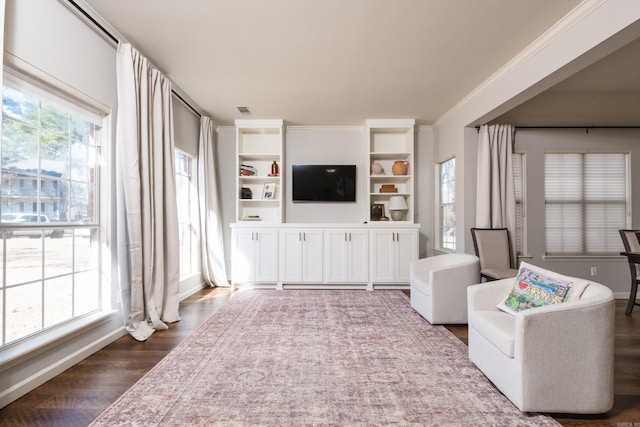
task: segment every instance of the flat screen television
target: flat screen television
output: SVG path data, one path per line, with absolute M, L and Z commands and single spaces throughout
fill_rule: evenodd
M 318 165 L 306 164 L 304 165 L 292 165 L 292 202 L 356 202 L 356 165 Z

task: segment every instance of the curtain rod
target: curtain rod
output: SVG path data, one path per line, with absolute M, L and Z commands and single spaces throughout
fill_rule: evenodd
M 94 18 L 88 13 L 77 3 L 73 0 L 67 0 L 68 3 L 72 5 L 75 9 L 87 19 L 110 39 L 117 44 L 119 44 L 119 39 L 110 32 Z M 202 116 L 197 110 L 178 93 L 172 88 L 172 94 L 176 96 L 183 103 L 190 109 L 192 110 L 194 114 L 201 118 Z
M 590 129 L 640 129 L 640 126 L 597 126 L 593 125 L 591 126 L 514 126 L 514 129 L 576 129 L 585 129 L 588 134 Z M 481 126 L 475 126 L 475 129 L 479 132 Z

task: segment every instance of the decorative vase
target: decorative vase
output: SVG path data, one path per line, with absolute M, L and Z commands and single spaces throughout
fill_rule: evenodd
M 371 167 L 371 172 L 374 174 L 383 174 L 384 172 L 383 168 L 381 164 L 377 162 L 374 162 Z
M 395 161 L 392 167 L 392 173 L 395 175 L 406 175 L 407 173 L 409 162 L 400 160 L 396 161 Z

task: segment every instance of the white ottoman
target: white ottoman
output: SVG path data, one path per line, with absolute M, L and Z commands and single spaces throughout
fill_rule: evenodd
M 411 305 L 415 310 L 432 324 L 467 324 L 467 286 L 480 283 L 480 265 L 478 256 L 467 254 L 446 254 L 420 259 L 412 262 L 410 266 L 410 295 Z

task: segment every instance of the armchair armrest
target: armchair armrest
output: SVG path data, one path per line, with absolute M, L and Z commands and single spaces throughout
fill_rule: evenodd
M 504 279 L 473 285 L 467 288 L 468 302 L 468 307 L 469 311 L 494 310 L 496 305 L 504 298 L 505 298 L 513 287 L 515 281 L 515 277 L 512 278 Z
M 608 411 L 613 404 L 613 399 L 603 404 L 602 396 L 613 395 L 613 376 L 615 305 L 613 292 L 604 285 L 591 283 L 591 296 L 585 294 L 580 300 L 522 311 L 516 315 L 514 351 L 514 360 L 521 360 L 522 373 L 526 387 L 524 391 L 532 396 L 541 396 L 556 393 L 566 400 L 566 396 L 581 396 L 574 403 L 576 413 L 591 411 L 598 401 L 602 412 Z M 556 384 L 556 389 L 550 390 L 548 385 L 554 383 L 554 378 L 574 378 L 574 382 L 565 382 L 561 385 Z

